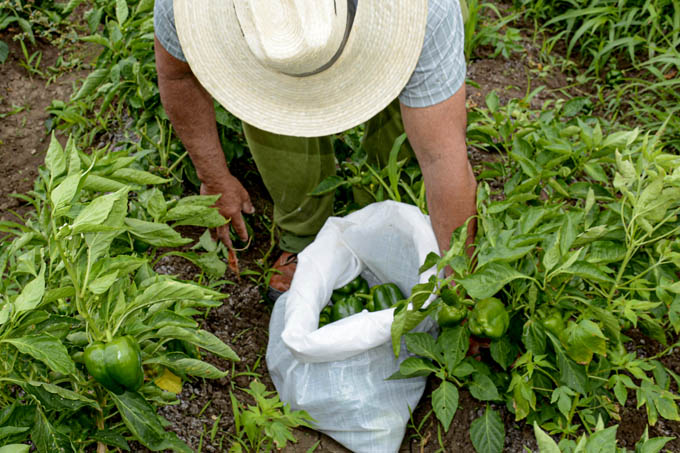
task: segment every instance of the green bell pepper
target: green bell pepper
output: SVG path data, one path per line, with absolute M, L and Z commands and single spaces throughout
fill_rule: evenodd
M 387 283 L 375 286 L 370 291 L 371 295 L 367 303 L 366 308 L 370 311 L 379 311 L 391 308 L 393 306 L 399 301 L 405 298 L 402 292 L 396 284 L 392 283 Z
M 136 340 L 129 336 L 115 338 L 107 343 L 97 342 L 91 344 L 85 348 L 83 357 L 87 370 L 94 379 L 109 390 L 117 394 L 123 394 L 126 390 L 135 391 L 142 386 L 144 375 L 140 349 Z
M 349 295 L 342 299 L 335 301 L 331 310 L 331 323 L 339 320 L 361 312 L 364 308 L 362 301 L 356 295 Z
M 441 306 L 437 316 L 437 320 L 440 326 L 445 327 L 453 327 L 457 325 L 465 319 L 469 311 L 467 307 L 459 301 L 458 296 L 451 288 L 446 287 L 441 290 L 440 294 Z
M 561 313 L 555 310 L 551 312 L 545 317 L 540 321 L 545 329 L 554 335 L 559 338 L 565 331 L 565 325 L 564 320 Z
M 327 305 L 322 311 L 320 314 L 319 319 L 319 328 L 320 328 L 330 323 L 331 315 L 331 306 Z
M 362 276 L 357 276 L 355 279 L 343 286 L 334 290 L 330 299 L 334 302 L 341 299 L 358 292 L 358 293 L 367 294 L 369 293 L 369 286 L 366 280 Z
M 504 304 L 498 299 L 494 298 L 488 298 L 477 302 L 470 314 L 468 318 L 470 331 L 473 335 L 495 339 L 501 338 L 505 333 L 509 325 L 509 315 L 505 308 Z

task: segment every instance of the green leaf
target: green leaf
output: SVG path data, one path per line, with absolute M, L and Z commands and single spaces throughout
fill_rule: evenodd
M 658 341 L 666 346 L 667 342 L 666 334 L 664 330 L 661 326 L 658 320 L 655 319 L 645 313 L 641 313 L 638 322 L 639 326 L 643 333 L 653 339 Z
M 307 195 L 314 196 L 321 196 L 333 192 L 338 188 L 342 186 L 347 184 L 344 178 L 337 175 L 333 175 L 328 177 L 321 181 L 317 187 Z
M 160 329 L 155 335 L 160 338 L 170 338 L 183 340 L 209 351 L 223 358 L 234 361 L 239 361 L 240 359 L 230 347 L 214 335 L 206 331 L 202 330 L 196 331 L 179 327 L 172 326 L 168 326 Z
M 551 245 L 545 249 L 546 251 L 543 257 L 543 266 L 547 272 L 553 269 L 560 261 L 562 256 L 560 242 L 560 236 L 559 231 L 548 239 Z
M 173 280 L 164 280 L 150 284 L 141 294 L 136 296 L 130 307 L 139 307 L 162 301 L 173 300 L 203 300 L 201 299 L 216 300 L 223 299 L 227 296 L 219 292 L 191 283 L 186 283 Z
M 4 41 L 0 41 L 0 64 L 2 64 L 6 61 L 9 54 L 9 47 Z M 0 448 L 0 453 L 1 453 L 1 449 Z
M 605 309 L 597 307 L 591 307 L 598 319 L 602 324 L 606 336 L 611 342 L 616 343 L 621 342 L 621 330 L 618 318 L 611 312 Z
M 146 364 L 157 364 L 162 365 L 170 369 L 181 377 L 186 379 L 186 376 L 193 376 L 210 379 L 218 379 L 227 376 L 228 372 L 222 371 L 210 364 L 199 360 L 190 358 L 180 353 L 170 353 L 158 356 L 143 362 Z
M 46 267 L 44 262 L 37 277 L 30 282 L 24 287 L 19 295 L 14 301 L 15 313 L 18 314 L 35 309 L 40 303 L 45 293 L 45 271 Z
M 104 294 L 113 284 L 117 280 L 119 275 L 118 270 L 110 273 L 100 276 L 93 280 L 89 283 L 88 288 L 93 294 L 98 295 Z
M 29 453 L 30 449 L 30 445 L 18 444 L 10 444 L 2 447 L 0 447 L 0 453 Z
M 614 279 L 608 276 L 608 275 L 601 271 L 599 267 L 584 261 L 577 261 L 568 267 L 560 269 L 560 273 L 568 273 L 590 280 L 602 283 L 614 283 Z
M 421 274 L 426 271 L 433 267 L 438 263 L 441 258 L 437 253 L 433 252 L 429 252 L 423 264 L 419 269 L 419 274 Z
M 596 241 L 591 244 L 590 250 L 586 258 L 587 262 L 593 264 L 606 264 L 619 262 L 624 259 L 628 248 L 622 242 L 606 241 Z
M 157 222 L 165 216 L 167 212 L 167 204 L 161 191 L 157 187 L 140 194 L 140 200 L 153 218 Z M 207 230 L 208 238 L 210 234 Z
M 526 275 L 518 271 L 506 263 L 502 263 L 494 262 L 480 268 L 473 274 L 467 277 L 455 281 L 463 286 L 470 296 L 476 299 L 482 299 L 493 296 L 507 284 L 517 279 L 528 278 Z
M 579 322 L 576 327 L 570 330 L 570 334 L 568 338 L 568 345 L 567 352 L 569 356 L 579 364 L 588 364 L 592 359 L 594 353 L 604 356 L 606 355 L 606 346 L 607 338 L 602 332 L 597 324 L 589 320 L 585 319 Z
M 615 132 L 607 136 L 602 143 L 602 148 L 609 148 L 609 147 L 617 149 L 626 147 L 631 145 L 635 141 L 639 134 L 639 129 L 635 129 L 630 131 L 621 131 Z
M 636 444 L 636 452 L 641 453 L 660 453 L 665 446 L 668 442 L 675 439 L 674 437 L 658 437 L 650 439 L 648 437 L 648 428 L 645 428 L 645 432 L 642 439 Z
M 406 305 L 398 306 L 394 316 L 391 328 L 391 334 L 393 350 L 395 357 L 398 357 L 401 349 L 401 339 L 402 335 L 410 331 L 420 324 L 424 320 L 425 320 L 432 311 L 436 304 L 430 304 L 427 309 L 419 310 L 407 310 Z M 422 289 L 425 293 L 434 289 L 432 284 L 430 289 Z
M 200 254 L 192 252 L 173 252 L 173 255 L 182 257 L 188 260 L 203 270 L 210 276 L 216 278 L 222 277 L 225 274 L 227 265 L 221 260 L 216 252 Z
M 448 381 L 442 381 L 439 387 L 433 391 L 431 396 L 433 409 L 437 418 L 442 424 L 445 431 L 448 431 L 456 412 L 458 408 L 459 396 L 458 390 L 454 384 Z
M 551 397 L 551 404 L 557 403 L 557 406 L 560 412 L 568 419 L 570 411 L 572 407 L 572 397 L 576 395 L 572 390 L 565 386 L 561 386 L 553 390 Z
M 68 176 L 56 187 L 51 191 L 50 198 L 52 203 L 53 215 L 54 218 L 64 215 L 70 209 L 72 201 L 78 192 L 79 184 L 81 180 L 81 174 L 78 172 Z
M 61 145 L 53 132 L 51 139 L 45 158 L 45 164 L 50 173 L 51 180 L 53 180 L 62 174 L 66 169 L 66 156 Z
M 126 185 L 117 181 L 104 177 L 94 174 L 88 174 L 84 179 L 82 186 L 83 189 L 93 192 L 114 192 L 126 187 Z
M 116 0 L 116 18 L 119 24 L 123 25 L 126 20 L 127 20 L 129 13 L 128 5 L 126 0 Z
M 31 439 L 39 453 L 75 453 L 75 449 L 67 436 L 59 432 L 53 427 L 40 407 L 38 407 L 35 416 L 35 423 L 31 432 Z
M 396 201 L 401 201 L 399 196 L 398 185 L 399 174 L 398 156 L 404 142 L 406 141 L 407 137 L 406 132 L 397 137 L 395 140 L 390 151 L 388 161 L 388 177 L 392 191 L 396 198 Z
M 527 350 L 531 352 L 535 355 L 540 355 L 545 354 L 547 342 L 546 334 L 543 328 L 534 320 L 530 320 L 525 323 L 523 328 L 522 341 Z
M 86 406 L 99 410 L 99 406 L 97 402 L 88 398 L 85 396 L 60 386 L 44 382 L 28 381 L 21 384 L 22 388 L 41 402 L 44 407 L 50 410 L 57 410 L 76 411 Z
M 613 426 L 602 430 L 597 431 L 591 435 L 586 444 L 585 451 L 589 453 L 616 453 L 617 449 L 616 444 L 616 434 L 618 426 Z
M 676 296 L 671 304 L 669 311 L 669 319 L 672 326 L 676 334 L 680 331 L 680 296 Z
M 125 224 L 129 233 L 149 244 L 156 247 L 177 247 L 193 242 L 188 238 L 183 238 L 180 234 L 165 223 L 160 223 L 150 222 L 132 218 L 125 218 Z
M 192 206 L 180 205 L 169 210 L 163 219 L 166 222 L 175 220 L 174 226 L 187 225 L 201 226 L 209 228 L 214 228 L 228 223 L 219 213 L 217 209 L 213 207 L 197 206 Z
M 469 386 L 470 394 L 475 398 L 481 401 L 491 401 L 500 399 L 498 391 L 494 383 L 487 375 L 480 373 L 474 373 L 473 377 L 473 381 Z
M 455 326 L 457 327 L 443 329 L 436 343 L 438 354 L 444 358 L 444 363 L 450 374 L 465 357 L 469 347 L 469 333 L 468 329 L 462 326 Z
M 80 100 L 90 95 L 95 92 L 95 91 L 109 75 L 110 71 L 109 67 L 102 68 L 96 69 L 90 73 L 76 94 L 71 100 L 76 101 Z M 126 0 L 122 0 L 123 2 Z
M 76 373 L 75 365 L 63 344 L 57 339 L 48 335 L 30 335 L 19 338 L 12 338 L 1 341 L 11 344 L 17 348 L 21 353 L 29 355 L 38 360 L 44 363 L 53 370 L 59 373 L 67 375 L 71 375 Z
M 414 354 L 428 358 L 436 362 L 440 361 L 440 358 L 437 353 L 437 349 L 435 339 L 430 334 L 422 332 L 410 333 L 404 336 L 406 345 L 409 351 Z
M 148 172 L 146 171 L 129 168 L 120 168 L 108 176 L 113 179 L 140 185 L 154 185 L 167 183 L 171 181 L 170 179 L 166 179 Z
M 505 442 L 505 432 L 503 422 L 499 414 L 495 411 L 487 407 L 484 414 L 472 422 L 470 426 L 470 438 L 477 453 L 501 453 Z
M 491 91 L 485 98 L 485 102 L 490 112 L 493 113 L 497 112 L 500 105 L 500 100 L 498 96 L 495 91 Z
M 99 430 L 90 436 L 95 440 L 110 446 L 116 447 L 124 451 L 131 451 L 128 443 L 124 436 L 114 431 L 104 429 L 106 430 Z
M 152 451 L 161 451 L 169 449 L 177 452 L 186 453 L 190 453 L 193 451 L 173 433 L 165 431 L 159 419 L 154 410 L 144 398 L 137 393 L 131 392 L 126 392 L 121 395 L 117 395 L 110 392 L 109 394 L 118 409 L 125 424 L 136 439 L 137 440 Z
M 113 227 L 105 225 L 109 216 L 112 212 L 117 201 L 126 200 L 128 191 L 127 186 L 119 191 L 101 196 L 96 198 L 85 207 L 78 215 L 74 221 L 72 227 L 72 233 L 75 234 L 83 232 L 94 232 L 111 230 Z
M 28 37 L 30 42 L 35 46 L 36 44 L 35 38 L 31 25 L 31 23 L 27 20 L 23 18 L 19 17 L 17 17 L 17 22 L 22 30 Z
M 491 356 L 505 371 L 514 362 L 519 352 L 518 346 L 511 342 L 507 335 L 502 338 L 491 342 L 490 348 Z
M 435 373 L 440 370 L 429 360 L 419 357 L 411 357 L 404 360 L 400 365 L 400 370 L 396 373 L 388 378 L 389 380 L 399 379 L 414 378 L 412 377 L 426 376 L 432 373 Z
M 533 423 L 534 431 L 537 442 L 539 449 L 539 453 L 561 453 L 559 447 L 551 437 L 540 428 L 536 421 Z
M 587 383 L 588 379 L 585 371 L 585 367 L 576 363 L 567 357 L 565 353 L 560 349 L 556 350 L 557 359 L 557 363 L 560 374 L 559 380 L 563 384 L 582 395 L 587 394 Z

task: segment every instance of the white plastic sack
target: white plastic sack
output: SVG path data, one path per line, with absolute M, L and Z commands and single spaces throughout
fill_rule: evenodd
M 370 313 L 365 311 L 318 329 L 319 314 L 330 299 L 333 289 L 341 287 L 362 273 L 372 285 L 394 281 L 407 296 L 415 283 L 428 281 L 434 270 L 419 275 L 418 270 L 428 253 L 439 250 L 429 219 L 414 206 L 388 201 L 374 204 L 343 218 L 329 218 L 314 242 L 298 255 L 298 265 L 290 290 L 279 298 L 272 313 L 266 359 L 271 376 L 282 400 L 291 404 L 292 408 L 305 410 L 316 420 L 315 427 L 355 452 L 389 453 L 398 451 L 409 419 L 409 408 L 414 409 L 423 393 L 426 378 L 385 381 L 387 377 L 398 371 L 400 362 L 409 357 L 403 346 L 398 360 L 392 352 L 390 328 L 393 318 L 393 309 Z M 436 323 L 428 318 L 416 330 L 424 331 L 436 329 Z

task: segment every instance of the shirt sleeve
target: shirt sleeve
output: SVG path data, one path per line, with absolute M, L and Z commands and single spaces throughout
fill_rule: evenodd
M 184 62 L 187 61 L 182 51 L 175 25 L 173 4 L 173 0 L 156 0 L 154 6 L 154 24 L 155 34 L 164 49 L 174 57 Z
M 422 51 L 415 69 L 409 81 L 399 96 L 400 101 L 408 107 L 428 107 L 444 101 L 452 96 L 464 84 L 466 73 L 466 66 L 464 52 L 464 29 L 459 0 L 429 0 L 429 6 L 426 33 Z

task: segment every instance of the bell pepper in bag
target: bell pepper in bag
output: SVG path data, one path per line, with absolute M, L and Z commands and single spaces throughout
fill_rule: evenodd
M 331 322 L 331 307 L 332 306 L 328 305 L 321 311 L 319 318 L 319 328 L 323 327 Z
M 501 338 L 505 333 L 509 325 L 509 315 L 504 305 L 499 299 L 493 298 L 489 298 L 478 301 L 475 305 L 469 316 L 468 320 L 470 331 L 473 335 L 495 339 Z
M 387 309 L 392 307 L 399 301 L 405 298 L 402 292 L 396 284 L 392 283 L 387 283 L 375 286 L 370 291 L 371 295 L 365 307 L 370 311 L 378 311 Z
M 94 379 L 109 390 L 119 395 L 127 391 L 135 391 L 142 386 L 144 375 L 140 349 L 136 340 L 130 336 L 116 337 L 108 343 L 97 342 L 91 344 L 85 348 L 83 357 L 87 370 Z
M 331 323 L 339 320 L 361 312 L 364 308 L 362 301 L 356 295 L 350 295 L 338 300 L 333 305 L 331 309 Z
M 367 281 L 361 276 L 357 276 L 355 279 L 343 286 L 334 290 L 330 299 L 334 302 L 347 296 L 352 295 L 356 293 L 367 294 L 369 293 L 369 286 Z

